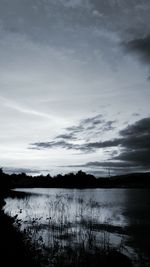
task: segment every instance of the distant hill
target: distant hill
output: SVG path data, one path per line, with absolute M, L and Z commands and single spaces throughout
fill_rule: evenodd
M 148 172 L 144 172 L 146 173 L 133 173 L 117 176 L 113 176 L 110 180 L 112 183 L 117 185 L 118 183 L 118 186 L 124 185 L 124 186 L 126 185 L 130 187 L 145 187 L 150 186 L 150 173 Z
M 122 175 L 115 176 L 107 178 L 106 177 L 106 181 L 104 181 L 104 178 L 98 178 L 99 182 L 99 185 L 103 183 L 104 183 L 104 186 L 108 185 L 108 187 L 124 187 L 135 188 L 150 187 L 150 173 L 148 172 L 146 173 L 133 173 Z

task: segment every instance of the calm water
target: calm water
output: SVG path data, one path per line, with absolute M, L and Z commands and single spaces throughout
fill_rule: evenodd
M 96 246 L 103 246 L 110 245 L 118 248 L 122 248 L 122 252 L 134 259 L 135 266 L 138 266 L 138 257 L 142 258 L 143 266 L 150 266 L 146 262 L 150 253 L 150 233 L 149 229 L 150 225 L 150 191 L 145 189 L 87 189 L 83 190 L 73 189 L 16 189 L 15 191 L 20 193 L 14 198 L 9 197 L 6 200 L 5 212 L 11 216 L 16 218 L 16 223 L 20 228 L 20 230 L 25 232 L 32 240 L 32 242 L 40 246 L 50 247 L 57 243 L 64 247 L 67 243 L 75 244 L 84 243 L 84 245 Z

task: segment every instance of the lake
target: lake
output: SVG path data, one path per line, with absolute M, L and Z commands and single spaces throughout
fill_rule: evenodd
M 5 212 L 15 219 L 15 224 L 31 241 L 31 242 L 44 251 L 46 257 L 48 248 L 54 249 L 55 245 L 63 250 L 67 246 L 74 246 L 81 245 L 90 249 L 97 247 L 103 247 L 104 250 L 109 247 L 113 247 L 120 251 L 132 259 L 133 266 L 149 266 L 150 244 L 150 190 L 142 189 L 81 189 L 42 189 L 38 188 L 30 189 L 22 189 L 14 189 L 15 195 L 6 199 Z

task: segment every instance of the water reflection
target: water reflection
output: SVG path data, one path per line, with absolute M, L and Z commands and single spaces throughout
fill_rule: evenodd
M 148 261 L 149 262 L 150 252 L 150 192 L 149 190 L 141 189 L 143 190 L 138 189 L 134 190 L 130 189 L 128 189 L 126 193 L 127 193 L 127 200 L 123 215 L 127 218 L 129 226 L 130 231 L 130 235 L 126 243 L 130 245 L 131 244 L 137 252 L 142 260 L 143 261 L 145 257 L 145 255 Z
M 98 245 L 102 247 L 111 246 L 122 248 L 123 252 L 131 256 L 131 257 L 135 256 L 135 248 L 142 249 L 136 240 L 139 234 L 132 230 L 138 225 L 141 229 L 145 224 L 150 225 L 149 215 L 147 216 L 150 205 L 148 194 L 149 192 L 145 190 L 111 189 L 88 189 L 84 190 L 60 189 L 19 189 L 15 191 L 15 197 L 10 197 L 6 199 L 5 212 L 13 217 L 16 216 L 16 222 L 20 227 L 21 230 L 31 237 L 33 242 L 38 242 L 39 246 L 44 244 L 44 247 L 51 248 L 58 244 L 62 247 L 79 244 L 83 244 L 89 248 L 91 248 Z

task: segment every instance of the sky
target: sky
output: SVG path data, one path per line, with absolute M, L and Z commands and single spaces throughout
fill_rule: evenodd
M 122 174 L 132 172 L 150 170 L 150 110 L 149 106 L 150 98 L 150 25 L 149 21 L 150 3 L 146 0 L 0 0 L 0 129 L 0 165 L 8 172 L 26 172 L 33 175 L 43 173 L 56 174 L 82 170 L 97 176 L 108 176 L 108 169 L 112 175 Z

